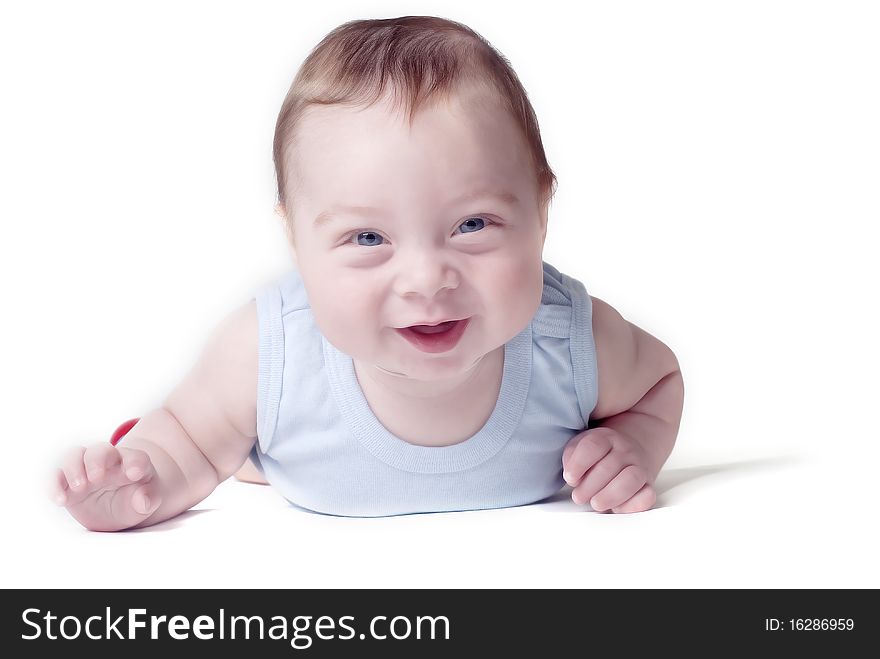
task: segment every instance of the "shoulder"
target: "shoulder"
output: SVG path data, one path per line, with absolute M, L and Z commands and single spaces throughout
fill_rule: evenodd
M 251 301 L 235 309 L 221 320 L 210 334 L 193 367 L 167 397 L 163 405 L 177 420 L 201 452 L 214 466 L 222 480 L 236 471 L 249 452 L 256 437 L 256 412 L 258 353 L 258 339 L 255 303 Z
M 205 349 L 205 355 L 213 359 L 212 363 L 218 366 L 226 368 L 239 368 L 252 365 L 256 367 L 258 358 L 258 321 L 256 301 L 253 299 L 235 308 L 220 320 L 210 336 Z
M 658 339 L 628 321 L 613 307 L 599 298 L 590 296 L 592 311 L 592 326 L 596 352 L 599 389 L 597 403 L 591 417 L 601 419 L 629 410 L 661 379 L 678 368 L 677 360 L 671 349 Z
M 235 309 L 222 320 L 215 331 L 215 362 L 220 369 L 227 387 L 226 396 L 237 403 L 234 408 L 236 416 L 231 419 L 233 426 L 248 437 L 256 437 L 256 399 L 259 351 L 259 340 L 258 317 L 255 300 L 251 299 Z
M 218 323 L 209 337 L 193 372 L 206 392 L 210 392 L 218 408 L 226 410 L 230 426 L 243 436 L 256 437 L 256 394 L 257 390 L 259 337 L 257 312 L 255 299 L 251 300 L 235 308 Z

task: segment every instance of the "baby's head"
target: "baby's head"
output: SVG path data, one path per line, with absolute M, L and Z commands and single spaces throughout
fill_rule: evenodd
M 362 363 L 409 378 L 426 381 L 455 379 L 525 328 L 540 304 L 543 280 L 542 257 L 548 210 L 557 182 L 546 161 L 535 114 L 518 79 L 506 60 L 487 41 L 464 25 L 433 16 L 351 21 L 333 30 L 312 51 L 299 70 L 283 104 L 276 127 L 274 155 L 278 188 L 278 205 L 318 328 L 333 345 Z M 429 353 L 417 349 L 394 328 L 469 317 L 462 339 L 447 352 Z

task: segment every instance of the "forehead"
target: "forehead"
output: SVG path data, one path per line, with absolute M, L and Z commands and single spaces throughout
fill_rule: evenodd
M 288 164 L 297 171 L 301 195 L 327 201 L 343 196 L 377 192 L 387 188 L 427 192 L 440 186 L 464 186 L 475 180 L 491 180 L 505 183 L 510 187 L 529 185 L 534 179 L 530 157 L 523 136 L 510 115 L 501 104 L 485 95 L 461 93 L 421 108 L 409 126 L 404 109 L 394 108 L 391 99 L 385 98 L 368 107 L 311 106 L 302 117 Z

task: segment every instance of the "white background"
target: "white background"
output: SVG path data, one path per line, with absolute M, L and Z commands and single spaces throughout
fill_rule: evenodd
M 5 311 L 2 324 L 3 538 L 0 583 L 5 587 L 867 587 L 880 587 L 877 563 L 878 380 L 876 228 L 880 219 L 880 11 L 870 2 L 330 2 L 153 2 L 31 2 L 1 9 L 0 34 L 3 97 L 0 127 L 0 263 Z M 273 204 L 272 137 L 278 110 L 300 62 L 326 33 L 346 20 L 432 13 L 469 24 L 508 57 L 530 95 L 559 188 L 551 213 L 544 258 L 676 350 L 686 382 L 685 410 L 677 445 L 658 480 L 659 501 L 652 511 L 628 515 L 598 514 L 560 494 L 555 501 L 513 509 L 369 519 L 333 518 L 292 509 L 269 487 L 227 481 L 193 511 L 146 530 L 113 534 L 88 533 L 44 495 L 49 472 L 68 447 L 106 439 L 119 422 L 154 408 L 189 369 L 216 322 L 293 264 Z

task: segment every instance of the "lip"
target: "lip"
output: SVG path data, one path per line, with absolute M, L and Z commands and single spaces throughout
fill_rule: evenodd
M 447 322 L 454 321 L 467 320 L 465 319 L 442 319 L 435 321 L 421 321 L 409 324 L 410 325 L 400 327 L 394 329 L 405 329 L 409 327 L 421 325 L 426 326 L 436 326 Z
M 423 352 L 430 353 L 441 353 L 446 352 L 452 349 L 457 345 L 469 323 L 470 318 L 456 320 L 455 325 L 447 331 L 436 334 L 420 334 L 408 328 L 395 328 L 395 331 L 407 340 L 415 347 Z M 433 323 L 436 325 L 441 323 Z M 422 323 L 426 325 L 429 323 Z

